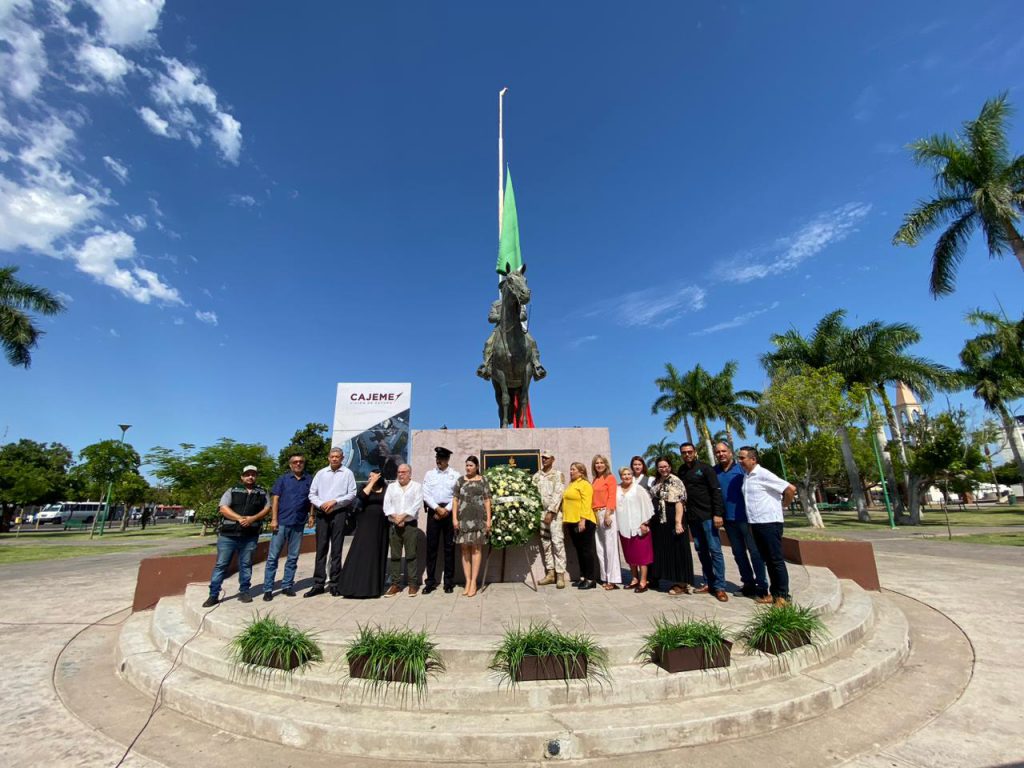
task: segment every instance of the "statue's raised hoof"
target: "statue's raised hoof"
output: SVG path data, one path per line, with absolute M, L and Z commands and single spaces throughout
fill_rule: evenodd
M 534 372 L 534 380 L 538 381 L 546 377 L 547 373 L 546 369 L 542 366 L 538 365 Z

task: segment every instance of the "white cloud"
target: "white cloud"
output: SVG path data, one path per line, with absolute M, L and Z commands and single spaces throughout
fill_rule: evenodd
M 19 183 L 0 174 L 0 251 L 12 251 L 22 247 L 45 253 L 52 253 L 55 241 L 67 235 L 81 225 L 95 218 L 99 213 L 98 208 L 106 201 L 94 190 L 66 190 L 42 180 Z
M 174 58 L 160 57 L 166 71 L 159 74 L 149 90 L 154 100 L 162 109 L 163 117 L 148 107 L 139 112 L 150 127 L 159 134 L 174 138 L 186 137 L 195 147 L 202 141 L 197 131 L 203 130 L 202 122 L 191 107 L 200 107 L 208 116 L 205 129 L 219 149 L 221 156 L 230 163 L 237 164 L 242 145 L 241 122 L 220 107 L 216 93 L 203 79 L 200 71 Z
M 251 195 L 230 194 L 228 199 L 230 204 L 241 207 L 254 207 L 258 205 L 258 201 Z
M 127 182 L 129 174 L 128 168 L 124 164 L 109 156 L 103 156 L 103 162 L 107 167 L 122 184 Z
M 38 89 L 47 68 L 47 60 L 43 42 L 43 32 L 31 26 L 26 17 L 31 13 L 31 3 L 20 0 L 0 2 L 0 95 L 5 90 L 18 99 L 29 99 Z
M 780 302 L 774 301 L 770 306 L 748 312 L 735 316 L 730 320 L 724 321 L 690 333 L 691 336 L 697 336 L 706 335 L 743 326 L 752 319 L 775 309 L 779 306 Z
M 148 44 L 154 41 L 154 31 L 157 27 L 164 4 L 164 0 L 86 0 L 99 17 L 101 37 L 108 43 L 115 46 L 134 46 Z
M 569 348 L 574 350 L 579 348 L 585 344 L 595 341 L 600 337 L 597 335 L 586 335 L 574 339 L 569 342 Z
M 171 138 L 176 138 L 176 135 L 171 132 L 169 123 L 158 115 L 155 111 L 145 106 L 138 109 L 138 113 L 144 122 L 151 131 L 161 136 Z
M 102 231 L 91 236 L 78 249 L 71 249 L 66 253 L 79 270 L 93 277 L 96 281 L 113 288 L 128 297 L 146 305 L 154 300 L 170 304 L 184 304 L 177 289 L 166 285 L 156 273 L 136 265 L 136 251 L 134 239 L 131 235 L 121 232 Z
M 180 326 L 184 325 L 184 321 L 185 322 L 183 318 L 178 317 L 173 320 L 173 324 L 176 326 Z
M 109 335 L 114 338 L 118 338 L 121 336 L 120 335 L 115 329 L 111 328 L 110 330 L 109 328 Z
M 57 298 L 66 306 L 74 302 L 74 298 L 69 294 L 65 292 L 57 290 L 56 293 Z
M 703 288 L 696 286 L 680 286 L 672 287 L 658 286 L 651 288 L 627 293 L 611 303 L 617 307 L 617 318 L 620 324 L 631 327 L 651 326 L 664 327 L 676 322 L 681 314 L 700 310 L 705 306 L 706 292 Z M 599 312 L 596 310 L 590 314 L 596 316 Z
M 856 99 L 853 106 L 853 114 L 856 121 L 863 122 L 870 120 L 873 116 L 880 104 L 880 98 L 876 89 L 871 85 L 867 85 L 860 93 Z
M 857 224 L 871 211 L 871 203 L 852 202 L 819 215 L 789 236 L 781 238 L 765 250 L 779 254 L 769 261 L 756 263 L 743 263 L 743 258 L 736 261 L 743 266 L 730 266 L 720 271 L 720 276 L 727 281 L 741 283 L 779 274 L 794 269 L 804 261 L 816 255 L 829 246 L 842 241 L 852 232 L 856 231 Z
M 212 311 L 202 311 L 196 310 L 195 315 L 196 319 L 204 323 L 214 326 L 218 326 L 218 318 L 216 312 Z
M 80 63 L 91 73 L 98 76 L 109 85 L 116 85 L 135 67 L 131 62 L 113 48 L 104 46 L 98 46 L 91 43 L 84 43 L 77 53 L 77 57 Z

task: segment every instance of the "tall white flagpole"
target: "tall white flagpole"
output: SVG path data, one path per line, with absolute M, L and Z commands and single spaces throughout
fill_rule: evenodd
M 504 170 L 503 127 L 503 99 L 508 90 L 508 87 L 503 87 L 499 93 L 498 128 L 498 226 L 499 242 L 501 236 L 503 220 L 504 174 Z

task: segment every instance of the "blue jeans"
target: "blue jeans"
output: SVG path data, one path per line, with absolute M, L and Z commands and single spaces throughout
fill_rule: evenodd
M 688 526 L 697 551 L 706 585 L 711 592 L 724 591 L 726 587 L 724 558 L 721 549 L 721 544 L 712 519 L 704 521 L 694 520 L 689 521 Z
M 276 575 L 280 555 L 284 547 L 287 546 L 287 556 L 281 585 L 282 589 L 291 589 L 294 585 L 294 580 L 304 532 L 304 521 L 292 526 L 279 525 L 270 542 L 266 564 L 263 592 L 267 593 L 272 591 Z
M 225 577 L 225 573 L 234 555 L 238 553 L 239 579 L 239 592 L 243 593 L 248 591 L 251 585 L 252 565 L 252 558 L 258 542 L 258 536 L 238 537 L 219 535 L 217 542 L 217 560 L 212 575 L 210 585 L 210 596 L 218 597 Z
M 757 596 L 768 595 L 768 588 L 765 564 L 759 553 L 748 522 L 733 520 L 725 520 L 724 525 L 731 547 L 733 556 L 739 570 L 744 589 L 752 588 Z

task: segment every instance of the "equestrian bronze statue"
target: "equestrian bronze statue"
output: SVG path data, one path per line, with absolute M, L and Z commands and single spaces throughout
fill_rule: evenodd
M 496 327 L 484 345 L 484 359 L 476 374 L 492 381 L 499 413 L 500 428 L 506 428 L 512 425 L 525 425 L 527 420 L 530 382 L 546 377 L 546 371 L 540 363 L 537 343 L 525 328 L 526 306 L 530 299 L 530 291 L 525 278 L 525 264 L 517 270 L 511 270 L 507 265 L 500 283 L 500 299 L 493 303 L 488 318 Z

